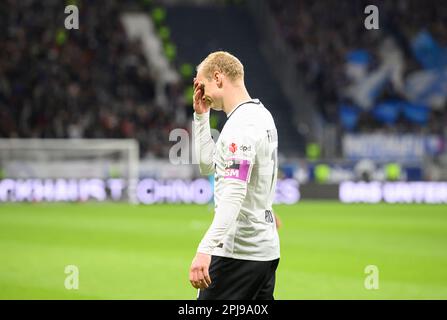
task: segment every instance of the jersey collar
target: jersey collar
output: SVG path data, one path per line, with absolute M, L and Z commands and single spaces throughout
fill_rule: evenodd
M 243 102 L 238 105 L 227 115 L 227 119 L 229 119 L 232 114 L 240 107 L 243 105 L 250 104 L 250 103 L 254 104 L 258 104 L 259 106 L 260 102 L 259 99 L 250 99 L 250 100 Z

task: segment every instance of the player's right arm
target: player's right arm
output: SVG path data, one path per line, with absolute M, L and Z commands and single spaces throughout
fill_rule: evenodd
M 206 104 L 204 97 L 204 92 L 203 88 L 197 80 L 194 80 L 194 94 L 193 98 L 194 118 L 195 151 L 199 164 L 201 174 L 206 175 L 214 173 L 214 169 L 213 156 L 215 148 L 215 144 L 212 138 L 210 129 L 209 118 L 210 109 Z

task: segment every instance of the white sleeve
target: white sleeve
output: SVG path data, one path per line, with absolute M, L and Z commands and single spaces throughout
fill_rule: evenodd
M 208 254 L 212 254 L 213 249 L 222 241 L 225 235 L 236 220 L 238 216 L 243 202 L 246 196 L 247 188 L 255 158 L 255 143 L 253 135 L 248 134 L 249 130 L 242 132 L 233 132 L 229 139 L 225 139 L 224 143 L 229 145 L 224 147 L 225 170 L 225 174 L 223 178 L 223 191 L 220 198 L 218 206 L 216 207 L 213 222 L 199 245 L 197 252 Z
M 196 156 L 199 163 L 199 167 L 201 174 L 206 175 L 213 174 L 214 172 L 213 154 L 215 149 L 215 144 L 212 138 L 210 129 L 209 120 L 209 110 L 208 112 L 201 114 L 194 113 L 194 127 L 195 149 Z
M 233 181 L 227 185 L 226 185 L 218 207 L 215 209 L 215 213 L 213 221 L 207 232 L 198 246 L 197 252 L 208 254 L 212 254 L 213 249 L 221 242 L 225 235 L 237 218 L 241 208 L 242 203 L 246 195 L 247 188 L 246 184 L 239 183 L 235 181 Z

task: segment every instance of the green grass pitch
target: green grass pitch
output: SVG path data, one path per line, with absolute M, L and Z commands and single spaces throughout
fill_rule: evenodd
M 196 299 L 196 290 L 191 287 L 188 280 L 188 270 L 197 245 L 212 219 L 212 214 L 208 206 L 182 205 L 135 206 L 124 204 L 0 204 L 0 299 Z M 345 205 L 333 202 L 302 202 L 292 206 L 275 206 L 276 211 L 284 223 L 280 231 L 282 257 L 277 274 L 276 299 L 447 299 L 447 206 L 421 205 Z M 79 290 L 67 290 L 64 286 L 66 265 L 76 265 L 79 270 Z M 366 265 L 376 265 L 379 270 L 379 289 L 367 290 L 364 285 Z

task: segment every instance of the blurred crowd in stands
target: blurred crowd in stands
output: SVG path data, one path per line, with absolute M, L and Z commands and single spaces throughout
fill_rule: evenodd
M 166 141 L 172 128 L 189 128 L 191 103 L 185 94 L 188 84 L 183 81 L 166 87 L 167 102 L 156 102 L 156 80 L 144 56 L 140 43 L 128 39 L 120 21 L 120 13 L 130 6 L 142 10 L 141 4 L 151 1 L 112 0 L 97 2 L 80 0 L 70 1 L 80 6 L 80 30 L 65 30 L 65 1 L 53 0 L 0 1 L 0 137 L 43 138 L 138 138 L 142 157 L 159 157 L 168 155 L 170 144 Z M 268 0 L 281 34 L 295 51 L 298 70 L 308 90 L 314 94 L 316 104 L 324 120 L 352 132 L 374 130 L 441 133 L 447 126 L 447 7 L 437 0 L 356 1 Z M 375 4 L 379 9 L 379 30 L 367 30 L 364 25 L 366 5 Z
M 447 64 L 447 6 L 436 0 L 420 1 L 416 0 L 376 1 L 324 1 L 302 0 L 298 1 L 270 0 L 269 4 L 281 33 L 293 49 L 296 56 L 297 68 L 307 88 L 314 93 L 315 100 L 323 119 L 328 123 L 333 123 L 348 131 L 423 132 L 441 133 L 446 128 Z M 368 15 L 364 11 L 367 6 L 372 4 L 378 7 L 379 30 L 366 30 L 364 22 Z
M 119 20 L 119 14 L 126 1 L 76 1 L 80 11 L 79 30 L 65 30 L 64 19 L 68 16 L 64 12 L 65 2 L 57 0 L 40 1 L 30 0 L 19 1 L 7 0 L 0 3 L 0 80 L 0 137 L 41 138 L 135 138 L 139 139 L 142 156 L 161 156 L 167 154 L 169 132 L 173 127 L 187 127 L 185 118 L 180 124 L 172 109 L 185 107 L 180 91 L 169 87 L 168 103 L 161 106 L 155 103 L 155 82 L 138 42 L 129 41 Z

